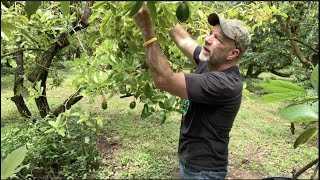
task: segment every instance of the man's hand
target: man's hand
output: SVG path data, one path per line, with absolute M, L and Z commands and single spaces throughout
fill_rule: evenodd
M 151 18 L 149 14 L 149 12 L 145 4 L 143 4 L 141 8 L 134 17 L 134 19 L 137 25 L 141 31 L 143 36 L 144 41 L 146 41 L 154 37 L 155 37 L 154 31 L 153 28 L 153 24 Z

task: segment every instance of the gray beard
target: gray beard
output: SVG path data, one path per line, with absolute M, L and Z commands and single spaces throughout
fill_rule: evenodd
M 223 52 L 219 54 L 217 54 L 213 56 L 204 56 L 202 52 L 201 52 L 199 56 L 199 59 L 202 61 L 208 61 L 208 64 L 212 65 L 216 65 L 221 64 L 224 62 L 228 55 L 228 53 L 227 52 Z

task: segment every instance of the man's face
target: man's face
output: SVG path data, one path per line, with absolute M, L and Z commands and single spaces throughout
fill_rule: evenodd
M 227 58 L 231 50 L 236 49 L 234 41 L 223 34 L 220 25 L 215 25 L 217 26 L 214 26 L 210 32 L 210 33 L 205 39 L 205 43 L 200 54 L 200 60 L 204 61 L 208 61 L 212 64 L 220 64 L 224 62 Z

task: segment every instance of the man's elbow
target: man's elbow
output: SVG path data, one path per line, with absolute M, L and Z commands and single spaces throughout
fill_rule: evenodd
M 154 82 L 155 84 L 155 88 L 160 90 L 164 90 L 167 88 L 165 88 L 167 83 L 165 79 L 163 78 L 157 78 L 157 80 L 156 78 Z

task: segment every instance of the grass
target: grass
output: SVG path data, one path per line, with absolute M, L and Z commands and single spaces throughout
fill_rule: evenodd
M 98 172 L 101 179 L 138 178 L 166 179 L 178 177 L 178 161 L 177 152 L 180 122 L 181 116 L 178 114 L 173 114 L 168 117 L 165 123 L 161 125 L 157 120 L 151 117 L 145 120 L 140 120 L 140 113 L 144 105 L 137 102 L 137 106 L 134 110 L 129 108 L 129 103 L 133 100 L 131 97 L 121 99 L 117 97 L 111 98 L 108 103 L 108 109 L 104 110 L 101 109 L 101 97 L 96 97 L 93 103 L 89 103 L 88 99 L 83 99 L 75 105 L 78 109 L 94 112 L 104 117 L 104 125 L 101 133 L 98 139 L 98 148 L 101 154 L 102 162 Z M 228 178 L 236 179 L 258 179 L 273 176 L 282 176 L 291 177 L 291 171 L 294 169 L 298 170 L 304 165 L 318 157 L 318 144 L 310 145 L 293 149 L 293 143 L 297 135 L 291 135 L 289 122 L 279 118 L 279 111 L 283 106 L 283 104 L 264 104 L 259 101 L 244 100 L 241 107 L 230 134 L 229 154 L 230 156 Z M 6 132 L 13 131 L 17 127 L 22 127 L 25 120 L 21 119 L 13 102 L 8 98 L 12 96 L 12 84 L 13 76 L 1 76 L 1 144 L 5 145 L 5 138 Z M 56 87 L 47 91 L 49 104 L 54 107 L 60 104 L 74 91 L 67 85 L 71 83 L 72 72 L 64 72 L 63 75 L 65 80 L 61 87 Z M 27 102 L 33 114 L 38 114 L 37 110 L 33 102 Z M 307 173 L 301 175 L 300 178 L 309 178 L 313 170 L 308 170 Z M 49 77 L 48 84 L 52 81 Z

